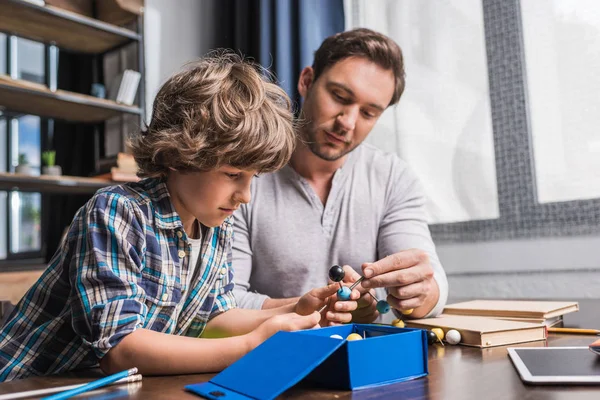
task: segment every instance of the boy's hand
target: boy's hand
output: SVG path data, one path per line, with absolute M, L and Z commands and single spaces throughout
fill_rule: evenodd
M 249 344 L 251 350 L 279 331 L 294 331 L 318 327 L 321 316 L 317 311 L 315 311 L 307 315 L 299 315 L 295 313 L 280 314 L 269 318 L 254 330 L 248 334 Z
M 352 312 L 352 322 L 359 323 L 372 323 L 380 315 L 376 308 L 377 302 L 375 301 L 375 297 L 368 294 L 369 289 L 363 288 L 361 283 L 354 288 L 361 293 L 357 303 L 357 309 Z M 361 276 L 351 267 L 345 264 L 343 267 L 345 274 L 343 282 L 350 285 L 357 281 Z M 369 292 L 374 295 L 375 294 L 373 290 Z
M 351 300 L 345 301 L 338 301 L 336 294 L 339 288 L 339 283 L 333 283 L 329 285 L 321 288 L 315 288 L 301 297 L 295 307 L 295 312 L 301 315 L 306 315 L 319 310 L 326 305 L 328 306 L 322 312 L 323 317 L 320 322 L 320 326 L 325 326 L 350 322 L 352 318 L 351 312 L 357 309 L 357 305 L 356 301 L 360 296 L 359 292 L 355 289 L 352 290 L 351 296 Z

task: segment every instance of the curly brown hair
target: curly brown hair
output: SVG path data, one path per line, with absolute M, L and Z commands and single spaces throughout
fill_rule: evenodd
M 363 57 L 373 62 L 381 67 L 394 73 L 395 81 L 395 86 L 392 98 L 389 105 L 394 105 L 398 102 L 405 88 L 405 74 L 402 51 L 396 42 L 387 36 L 366 28 L 358 28 L 335 34 L 325 39 L 315 53 L 313 64 L 314 81 L 329 67 L 344 59 L 351 57 Z
M 282 168 L 289 160 L 294 149 L 296 137 L 290 100 L 284 91 L 273 82 L 272 76 L 264 69 L 239 55 L 226 50 L 218 50 L 197 61 L 190 64 L 185 69 L 168 79 L 159 91 L 154 101 L 151 121 L 147 128 L 128 142 L 139 168 L 138 176 L 145 177 L 165 178 L 171 169 L 182 171 L 208 171 L 226 164 L 239 169 L 271 172 Z

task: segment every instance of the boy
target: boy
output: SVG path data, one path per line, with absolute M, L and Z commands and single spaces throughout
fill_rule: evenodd
M 307 329 L 319 324 L 322 316 L 316 311 L 328 303 L 323 324 L 349 321 L 356 301 L 335 302 L 336 284 L 312 290 L 294 304 L 263 311 L 235 309 L 231 260 L 232 234 L 232 214 L 240 205 L 250 201 L 250 182 L 255 174 L 277 170 L 287 163 L 293 150 L 295 139 L 289 100 L 281 89 L 266 80 L 259 70 L 233 54 L 215 53 L 169 79 L 156 96 L 151 123 L 131 144 L 133 154 L 140 168 L 141 182 L 106 188 L 97 192 L 77 213 L 62 244 L 39 281 L 30 289 L 9 317 L 0 334 L 0 382 L 28 376 L 52 374 L 99 365 L 108 374 L 136 366 L 142 374 L 177 374 L 216 371 L 223 369 L 279 330 Z

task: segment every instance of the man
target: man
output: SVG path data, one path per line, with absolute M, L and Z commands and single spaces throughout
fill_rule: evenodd
M 367 29 L 356 29 L 327 38 L 315 54 L 313 66 L 304 68 L 299 78 L 298 89 L 304 99 L 299 130 L 299 143 L 287 166 L 275 173 L 263 175 L 252 184 L 253 203 L 242 206 L 235 215 L 233 265 L 236 272 L 235 296 L 240 307 L 269 309 L 293 302 L 309 288 L 325 285 L 330 265 L 350 265 L 345 282 L 352 282 L 364 274 L 359 309 L 352 314 L 354 322 L 372 322 L 378 317 L 375 298 L 388 301 L 392 308 L 416 318 L 437 315 L 445 305 L 448 289 L 447 279 L 437 256 L 426 222 L 424 194 L 414 173 L 397 157 L 362 143 L 386 108 L 398 102 L 405 86 L 402 53 L 397 44 L 387 37 Z M 377 287 L 373 297 L 364 293 Z

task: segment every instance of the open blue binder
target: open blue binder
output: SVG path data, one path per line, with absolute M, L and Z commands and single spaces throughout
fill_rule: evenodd
M 322 387 L 344 390 L 355 390 L 413 379 L 428 375 L 426 330 L 367 324 L 350 324 L 340 326 L 293 332 L 278 332 L 255 349 L 207 382 L 185 386 L 187 390 L 209 399 L 228 400 L 273 399 L 303 379 Z M 351 333 L 359 333 L 365 340 L 349 341 L 329 337 L 336 334 L 346 338 Z

